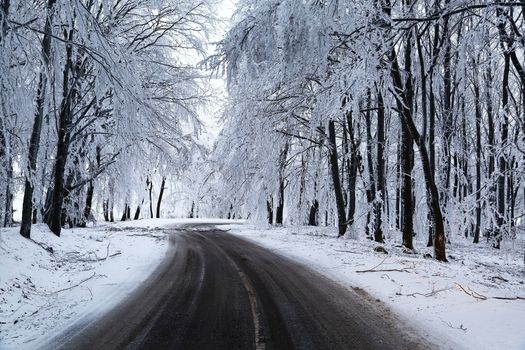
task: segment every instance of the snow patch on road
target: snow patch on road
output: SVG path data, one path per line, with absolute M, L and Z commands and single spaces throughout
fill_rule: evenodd
M 389 254 L 373 251 L 379 244 L 366 239 L 338 239 L 336 229 L 330 228 L 295 227 L 266 228 L 244 225 L 220 226 L 232 233 L 252 240 L 270 249 L 299 261 L 349 287 L 360 288 L 387 304 L 391 309 L 426 334 L 431 335 L 435 342 L 442 345 L 444 349 L 492 349 L 525 350 L 525 300 L 500 300 L 492 297 L 512 298 L 525 296 L 525 276 L 523 262 L 523 241 L 497 252 L 486 244 L 473 245 L 469 242 L 455 242 L 447 247 L 450 263 L 440 263 L 432 259 L 425 259 L 423 254 L 432 254 L 432 248 L 423 248 L 415 254 L 408 254 L 394 241 L 382 245 Z
M 0 349 L 33 349 L 82 318 L 96 317 L 99 313 L 108 310 L 122 300 L 146 279 L 162 260 L 168 249 L 168 240 L 164 229 L 174 222 L 169 220 L 142 220 L 114 224 L 93 228 L 79 228 L 63 230 L 61 237 L 54 236 L 45 225 L 34 225 L 32 229 L 32 241 L 19 236 L 18 228 L 0 229 Z

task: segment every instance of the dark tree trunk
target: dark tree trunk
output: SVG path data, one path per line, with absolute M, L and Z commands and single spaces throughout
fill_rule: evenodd
M 54 185 L 48 225 L 51 230 L 55 235 L 60 236 L 63 221 L 62 218 L 62 210 L 64 198 L 64 176 L 69 152 L 70 138 L 70 127 L 72 120 L 72 104 L 76 94 L 75 89 L 69 82 L 73 66 L 72 57 L 72 47 L 68 45 L 66 48 L 66 59 L 63 77 L 63 98 L 58 119 L 57 151 L 54 168 Z M 73 30 L 65 37 L 72 41 Z
M 114 214 L 114 203 L 112 199 L 109 206 L 109 216 L 110 222 L 114 222 L 115 221 Z
M 318 200 L 314 200 L 310 208 L 308 225 L 313 226 L 318 226 L 318 220 L 319 204 Z
M 8 21 L 7 19 L 9 14 L 10 4 L 10 0 L 1 0 L 0 3 L 0 43 L 2 42 L 4 38 L 7 33 L 8 27 Z
M 436 99 L 434 91 L 434 86 L 433 71 L 438 59 L 444 40 L 440 40 L 440 23 L 436 22 L 434 26 L 434 34 L 432 48 L 432 58 L 431 65 L 428 72 L 429 78 L 429 118 L 428 149 L 431 174 L 436 174 L 435 167 L 435 133 L 436 109 Z M 429 210 L 429 217 L 428 221 L 429 223 L 427 247 L 433 246 L 434 238 L 434 231 L 435 225 L 432 220 L 433 220 L 432 215 Z M 435 10 L 439 9 L 439 0 L 434 2 L 434 8 Z M 428 203 L 429 208 L 432 206 Z
M 481 196 L 481 161 L 482 163 L 481 154 L 481 127 L 483 122 L 482 117 L 480 96 L 479 83 L 477 73 L 476 74 L 474 85 L 475 104 L 476 126 L 476 195 L 475 194 L 476 202 L 476 215 L 474 231 L 474 236 L 473 243 L 479 243 L 480 232 L 481 228 L 481 213 L 482 209 Z
M 192 203 L 190 211 L 188 217 L 190 218 L 194 218 L 195 216 L 195 212 L 194 214 L 195 208 L 195 203 L 193 200 Z
M 505 223 L 506 213 L 506 197 L 505 192 L 506 172 L 508 167 L 506 157 L 504 150 L 508 139 L 508 135 L 509 89 L 510 56 L 506 51 L 504 54 L 504 67 L 502 85 L 502 104 L 503 114 L 501 124 L 501 143 L 502 153 L 499 157 L 498 162 L 499 172 L 497 180 L 497 220 L 496 218 L 497 227 L 494 233 L 494 248 L 498 248 L 499 250 Z
M 405 107 L 410 106 L 409 100 L 406 95 L 405 88 L 403 83 L 395 49 L 392 48 L 388 57 L 391 64 L 391 73 L 394 85 L 394 90 L 396 99 L 401 100 L 402 109 L 401 118 L 401 122 L 406 126 L 412 137 L 418 146 L 422 164 L 430 207 L 433 217 L 433 222 L 435 226 L 434 248 L 435 258 L 440 261 L 447 261 L 445 247 L 445 235 L 443 219 L 439 199 L 439 195 L 437 187 L 435 183 L 425 142 L 421 138 L 410 112 L 411 111 Z
M 128 217 L 128 204 L 126 203 L 124 207 L 124 209 L 121 219 L 121 221 L 126 221 Z
M 134 220 L 138 220 L 140 217 L 141 207 L 144 202 L 144 198 L 141 203 L 141 204 L 138 205 L 135 212 L 134 216 Z
M 284 191 L 285 189 L 284 180 L 280 181 L 279 188 L 279 195 L 278 204 L 276 209 L 276 213 L 275 222 L 277 224 L 283 225 L 284 199 Z
M 384 149 L 385 145 L 385 114 L 383 98 L 381 92 L 378 91 L 377 96 L 378 107 L 377 118 L 377 152 L 376 161 L 377 183 L 377 191 L 376 196 L 378 195 L 381 197 L 375 199 L 374 206 L 375 221 L 374 226 L 374 238 L 376 242 L 383 242 L 382 220 L 383 204 L 385 199 L 383 194 L 384 194 L 386 186 L 384 177 L 385 169 Z
M 344 236 L 347 226 L 345 209 L 344 202 L 344 198 L 340 180 L 338 159 L 336 139 L 335 129 L 335 125 L 333 120 L 329 120 L 328 130 L 329 154 L 331 167 L 332 179 L 334 188 L 334 192 L 336 200 L 337 211 L 338 219 L 338 227 L 339 237 Z
M 150 217 L 152 218 L 154 217 L 153 206 L 152 197 L 152 193 L 153 185 L 152 180 L 149 179 L 149 176 L 146 181 L 146 183 L 149 195 L 149 201 Z
M 94 188 L 93 181 L 89 181 L 86 196 L 86 204 L 84 210 L 84 222 L 88 221 L 91 215 L 92 209 L 92 205 L 94 192 Z
M 354 135 L 352 115 L 351 113 L 347 113 L 348 137 L 350 141 L 350 156 L 347 161 L 348 175 L 348 217 L 348 226 L 352 226 L 354 222 L 354 219 L 356 207 L 356 191 L 357 175 L 359 164 L 359 151 L 356 143 L 354 139 Z
M 421 43 L 421 36 L 416 33 L 416 37 L 420 69 L 421 89 L 421 108 L 423 116 L 423 126 L 422 137 L 425 143 L 428 137 L 427 128 L 428 115 L 427 100 L 428 96 L 427 89 L 427 76 L 425 64 L 424 55 L 423 49 Z M 427 219 L 429 230 L 429 238 L 428 242 L 432 242 L 432 229 L 433 225 L 431 221 L 432 218 L 429 212 L 427 215 Z
M 162 179 L 160 191 L 158 200 L 157 205 L 156 218 L 160 218 L 161 206 L 161 204 L 165 188 L 166 178 L 167 177 L 163 177 Z
M 10 153 L 7 157 L 7 167 L 5 195 L 4 221 L 3 224 L 4 227 L 11 227 L 13 220 L 13 202 L 14 196 L 12 188 L 13 176 L 13 162 Z
M 284 209 L 285 183 L 285 171 L 288 152 L 289 146 L 287 142 L 280 154 L 279 175 L 279 186 L 278 205 L 276 209 L 276 221 L 275 219 L 276 224 L 283 224 Z
M 495 201 L 495 197 L 494 195 L 495 189 L 493 176 L 495 171 L 495 127 L 493 111 L 492 96 L 493 76 L 490 63 L 486 71 L 485 84 L 485 92 L 487 115 L 487 123 L 486 130 L 487 128 L 488 157 L 488 172 L 487 176 L 489 183 L 489 196 L 488 201 L 492 211 L 494 207 Z M 493 228 L 492 221 L 491 219 L 489 228 L 486 232 L 487 240 L 491 236 L 491 232 Z M 489 63 L 491 60 L 491 55 L 489 51 Z
M 413 226 L 414 205 L 413 200 L 412 177 L 412 172 L 414 164 L 413 159 L 413 140 L 406 126 L 402 125 L 402 130 L 401 147 L 402 177 L 401 200 L 402 226 L 403 246 L 409 249 L 413 249 L 413 237 L 414 233 Z
M 396 229 L 400 231 L 403 224 L 402 220 L 401 199 L 401 179 L 402 175 L 401 162 L 402 157 L 401 156 L 401 144 L 398 142 L 396 156 L 397 154 L 396 175 L 396 184 L 395 211 L 395 215 Z M 399 133 L 398 139 L 401 140 L 401 133 Z
M 33 197 L 36 166 L 39 150 L 42 125 L 43 121 L 44 107 L 47 91 L 47 68 L 49 64 L 51 48 L 51 41 L 53 10 L 56 0 L 47 0 L 46 21 L 44 29 L 44 35 L 42 43 L 42 53 L 43 66 L 40 71 L 37 90 L 36 111 L 29 144 L 28 161 L 28 166 L 25 183 L 22 211 L 22 216 L 20 232 L 23 237 L 30 238 L 33 209 Z
M 449 195 L 452 157 L 451 152 L 451 140 L 453 128 L 452 112 L 452 85 L 451 62 L 451 46 L 450 41 L 448 38 L 448 18 L 444 18 L 444 28 L 442 37 L 445 42 L 445 47 L 443 69 L 444 67 L 443 92 L 443 160 L 442 164 L 444 165 L 442 180 L 443 189 L 442 196 L 442 204 L 446 209 Z
M 110 221 L 109 212 L 109 202 L 108 200 L 104 200 L 103 203 L 103 211 L 104 219 L 107 223 L 108 222 Z
M 273 198 L 271 197 L 269 198 L 271 199 L 266 202 L 267 206 L 267 216 L 268 224 L 272 225 L 273 223 Z
M 414 230 L 413 226 L 414 208 L 414 199 L 412 173 L 414 165 L 414 155 L 413 146 L 414 140 L 406 124 L 402 122 L 401 129 L 401 160 L 402 178 L 401 201 L 401 206 L 403 218 L 402 232 L 403 240 L 403 246 L 408 249 L 413 250 L 413 242 Z M 405 64 L 404 70 L 406 75 L 404 87 L 404 97 L 402 104 L 401 99 L 397 99 L 397 105 L 399 110 L 407 117 L 412 119 L 414 94 L 413 86 L 411 54 L 412 36 L 410 31 L 406 40 L 405 51 L 405 56 L 404 60 Z
M 12 217 L 12 196 L 11 192 L 12 170 L 12 159 L 8 149 L 8 142 L 6 136 L 6 131 L 4 127 L 4 122 L 7 117 L 5 114 L 3 117 L 0 117 L 0 164 L 6 164 L 6 169 L 5 178 L 6 186 L 4 194 L 5 196 L 4 209 L 3 226 L 7 227 L 11 225 Z M 10 0 L 0 0 L 0 45 L 8 31 L 8 23 L 7 19 L 9 14 Z
M 373 144 L 371 129 L 372 120 L 371 113 L 371 94 L 370 89 L 368 89 L 367 96 L 367 109 L 365 121 L 366 127 L 366 135 L 367 139 L 366 150 L 366 154 L 369 177 L 369 183 L 366 190 L 367 194 L 367 202 L 368 206 L 367 211 L 367 220 L 365 228 L 367 237 L 371 236 L 370 235 L 370 230 L 372 214 L 373 212 L 375 214 L 374 208 L 374 204 L 376 192 L 376 183 L 373 158 Z M 383 240 L 381 238 L 379 241 Z M 375 216 L 374 219 L 375 222 Z

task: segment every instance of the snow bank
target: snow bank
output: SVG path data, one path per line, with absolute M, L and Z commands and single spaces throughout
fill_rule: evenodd
M 34 225 L 32 231 L 32 240 L 23 239 L 18 233 L 18 228 L 0 230 L 0 349 L 26 349 L 34 348 L 83 317 L 94 317 L 99 313 L 109 309 L 120 301 L 149 276 L 165 255 L 168 247 L 167 236 L 163 230 L 171 221 L 142 220 L 115 224 L 92 228 L 63 230 L 60 238 L 53 235 L 45 225 Z
M 373 251 L 379 245 L 368 240 L 337 239 L 337 232 L 332 228 L 297 227 L 264 229 L 243 225 L 221 226 L 221 228 L 254 241 L 275 251 L 299 261 L 347 286 L 361 288 L 375 298 L 380 299 L 411 324 L 421 329 L 424 334 L 431 335 L 438 344 L 442 344 L 445 349 L 468 349 L 525 350 L 525 300 L 500 300 L 492 297 L 513 298 L 517 296 L 525 297 L 523 250 L 521 245 L 497 251 L 484 244 L 477 245 L 456 243 L 447 247 L 450 263 L 440 263 L 422 256 L 433 252 L 428 248 L 413 254 L 404 253 L 401 247 L 391 243 L 383 245 L 388 254 Z
M 43 225 L 33 226 L 32 241 L 21 238 L 17 229 L 0 229 L 0 349 L 29 349 L 37 347 L 78 320 L 95 317 L 115 305 L 146 279 L 166 254 L 168 247 L 166 228 L 188 224 L 220 225 L 231 233 L 242 236 L 303 263 L 345 285 L 362 289 L 385 303 L 412 324 L 421 328 L 423 334 L 430 335 L 447 349 L 525 349 L 525 300 L 500 300 L 491 297 L 525 297 L 523 258 L 523 244 L 497 251 L 483 244 L 476 245 L 456 243 L 448 248 L 449 263 L 445 264 L 422 257 L 431 250 L 424 249 L 415 254 L 407 254 L 393 242 L 383 245 L 389 254 L 373 251 L 377 244 L 367 240 L 337 239 L 335 230 L 331 228 L 296 227 L 263 229 L 237 222 L 216 219 L 182 220 L 142 220 L 101 226 L 96 228 L 64 230 L 62 237 L 57 238 Z

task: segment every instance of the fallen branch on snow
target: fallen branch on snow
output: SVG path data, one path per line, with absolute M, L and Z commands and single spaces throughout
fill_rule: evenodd
M 453 326 L 450 322 L 447 322 L 443 320 L 440 318 L 441 321 L 449 327 L 453 329 L 461 330 L 465 332 L 467 331 L 467 328 L 464 327 L 463 324 L 459 324 L 461 325 L 458 327 Z
M 514 297 L 488 296 L 483 295 L 476 292 L 469 288 L 464 288 L 461 284 L 457 283 L 455 283 L 456 288 L 461 291 L 470 296 L 478 300 L 486 300 L 490 299 L 503 300 L 525 300 L 525 297 L 518 296 Z
M 430 297 L 436 295 L 441 292 L 447 291 L 452 289 L 452 287 L 447 287 L 449 288 L 436 289 L 432 288 L 432 291 L 431 291 L 427 293 L 420 293 L 418 292 L 407 294 L 404 295 L 406 296 L 414 297 L 417 296 L 417 295 L 425 297 Z
M 148 233 L 145 233 L 141 234 L 128 234 L 125 236 L 132 237 L 148 237 L 158 239 L 160 240 L 161 239 L 165 236 L 163 235 L 156 235 Z
M 42 248 L 48 253 L 53 255 L 54 253 L 54 251 L 52 247 L 47 245 L 47 244 L 40 242 L 38 242 L 30 238 L 30 242 L 31 241 L 36 244 Z
M 384 259 L 379 264 L 375 266 L 370 269 L 362 270 L 357 270 L 354 272 L 358 273 L 375 272 L 410 272 L 408 269 L 408 268 L 396 269 L 376 269 L 383 264 L 388 257 Z M 410 268 L 411 270 L 413 267 Z
M 334 251 L 338 252 L 342 252 L 354 254 L 361 254 L 363 253 L 357 252 L 356 252 L 348 250 L 342 250 L 334 249 Z
M 70 290 L 81 285 L 86 282 L 96 277 L 101 277 L 104 275 L 96 275 L 94 272 L 91 276 L 86 278 L 75 284 L 68 287 L 57 290 L 53 292 L 47 293 L 44 294 L 47 295 L 47 296 L 59 293 L 65 291 Z
M 80 255 L 80 253 L 75 251 L 76 252 L 70 252 L 66 254 L 66 258 L 61 260 L 61 262 L 71 262 L 69 261 L 78 262 L 90 263 L 97 262 L 107 260 L 107 259 L 121 254 L 121 252 L 119 251 L 113 254 L 109 255 L 110 247 L 110 243 L 107 244 L 106 251 L 106 255 L 103 257 L 98 257 L 95 251 L 91 251 L 85 254 Z M 89 255 L 94 255 L 94 258 L 90 258 Z

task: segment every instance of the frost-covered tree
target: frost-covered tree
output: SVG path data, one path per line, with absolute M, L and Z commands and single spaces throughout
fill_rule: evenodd
M 214 68 L 225 68 L 231 100 L 225 113 L 225 126 L 215 148 L 216 176 L 221 179 L 224 200 L 221 214 L 232 205 L 244 215 L 255 213 L 262 219 L 273 217 L 275 204 L 284 191 L 286 221 L 316 224 L 318 216 L 327 224 L 336 223 L 342 236 L 350 226 L 351 232 L 362 232 L 379 242 L 400 230 L 403 246 L 411 250 L 414 235 L 428 235 L 428 245 L 434 245 L 436 259 L 446 261 L 445 242 L 464 237 L 478 242 L 482 234 L 498 248 L 503 238 L 510 239 L 521 226 L 521 213 L 525 208 L 521 167 L 523 161 L 524 79 L 522 60 L 524 52 L 522 3 L 516 2 L 461 2 L 448 0 L 360 1 L 300 1 L 282 0 L 240 1 L 232 29 L 220 44 L 218 54 L 209 60 Z M 286 160 L 281 159 L 286 145 Z
M 31 222 L 44 220 L 58 236 L 63 225 L 83 225 L 99 199 L 100 204 L 131 206 L 131 200 L 140 201 L 147 178 L 152 183 L 153 173 L 162 171 L 161 178 L 166 178 L 185 166 L 197 146 L 195 140 L 201 126 L 197 114 L 208 96 L 206 82 L 195 66 L 205 52 L 206 36 L 215 23 L 213 1 L 144 1 L 52 0 L 34 3 L 13 0 L 2 1 L 0 21 L 2 25 L 0 62 L 2 74 L 0 156 L 6 170 L 2 172 L 2 211 L 11 208 L 11 198 L 17 190 L 12 187 L 23 185 L 24 195 L 21 234 L 29 238 Z M 25 184 L 13 184 L 13 169 L 20 169 L 25 179 Z M 4 219 L 9 221 L 10 213 L 4 211 Z

